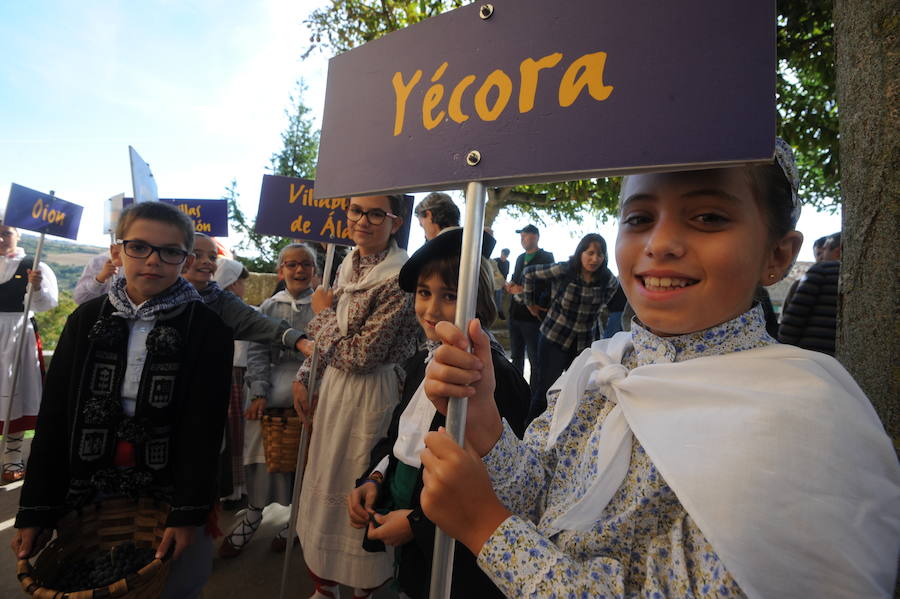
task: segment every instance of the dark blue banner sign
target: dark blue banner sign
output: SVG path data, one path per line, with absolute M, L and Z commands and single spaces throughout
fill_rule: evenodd
M 83 210 L 82 206 L 68 202 L 57 197 L 42 193 L 17 184 L 12 184 L 3 220 L 5 225 L 76 240 Z
M 470 180 L 496 185 L 558 181 L 645 171 L 724 166 L 773 159 L 775 124 L 775 2 L 723 2 L 719 0 L 682 0 L 678 2 L 595 0 L 495 0 L 463 6 L 330 59 L 315 194 L 323 198 L 388 192 L 460 188 Z
M 275 175 L 264 175 L 255 227 L 257 233 L 315 242 L 353 245 L 346 215 L 351 198 L 314 199 L 315 181 Z M 402 216 L 404 220 L 403 225 L 395 236 L 400 247 L 406 248 L 408 243 L 412 212 L 413 197 L 407 196 Z
M 158 200 L 174 206 L 189 216 L 194 223 L 195 231 L 216 237 L 227 237 L 229 232 L 228 227 L 228 213 L 227 200 L 223 199 L 172 199 L 167 198 Z
M 189 216 L 193 222 L 195 231 L 214 237 L 227 237 L 229 232 L 228 227 L 228 214 L 227 199 L 191 199 L 161 198 L 157 201 L 171 204 Z M 124 198 L 122 206 L 126 207 L 134 203 L 134 198 Z

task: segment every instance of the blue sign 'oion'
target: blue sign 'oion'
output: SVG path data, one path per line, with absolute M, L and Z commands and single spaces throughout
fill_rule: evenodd
M 53 196 L 16 184 L 12 184 L 3 222 L 6 225 L 42 233 L 76 240 L 83 210 L 81 206 L 74 204 Z

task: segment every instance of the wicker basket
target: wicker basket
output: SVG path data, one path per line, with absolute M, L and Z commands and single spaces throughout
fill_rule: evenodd
M 262 431 L 267 471 L 271 473 L 295 472 L 301 433 L 301 420 L 292 409 L 273 409 L 266 412 L 262 419 Z
M 91 599 L 103 597 L 125 597 L 129 599 L 145 599 L 158 598 L 163 591 L 169 567 L 168 560 L 155 559 L 135 573 L 102 588 L 71 592 L 57 591 L 44 586 L 41 581 L 54 579 L 60 566 L 71 556 L 99 549 L 105 551 L 126 541 L 133 541 L 137 547 L 156 547 L 160 542 L 169 510 L 167 506 L 149 499 L 114 498 L 102 501 L 71 513 L 60 520 L 56 538 L 43 549 L 32 564 L 27 559 L 19 560 L 17 566 L 17 576 L 25 592 L 37 599 Z

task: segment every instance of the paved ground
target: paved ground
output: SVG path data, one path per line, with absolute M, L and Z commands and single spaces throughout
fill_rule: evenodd
M 269 543 L 279 529 L 287 522 L 289 515 L 288 508 L 275 505 L 265 509 L 263 523 L 253 540 L 239 557 L 227 560 L 215 557 L 212 575 L 203 593 L 203 599 L 278 599 L 284 555 L 270 552 Z M 0 597 L 7 599 L 26 596 L 15 576 L 16 560 L 9 548 L 15 530 L 12 526 L 20 495 L 21 483 L 0 486 Z M 285 597 L 292 599 L 305 599 L 313 593 L 313 586 L 308 577 L 299 545 L 294 547 L 290 572 Z M 221 524 L 224 531 L 229 531 L 237 515 L 225 512 Z M 375 599 L 386 599 L 398 597 L 391 589 L 385 588 L 375 594 Z M 342 588 L 341 596 L 346 599 L 352 596 L 352 589 Z
M 203 599 L 278 599 L 284 555 L 273 554 L 269 548 L 270 541 L 288 519 L 289 509 L 278 505 L 266 508 L 262 525 L 251 543 L 239 557 L 227 560 L 215 557 L 212 575 L 204 591 Z M 21 482 L 0 487 L 0 597 L 7 599 L 25 596 L 15 576 L 16 561 L 9 548 L 14 532 L 12 524 L 18 506 Z M 289 579 L 285 596 L 292 599 L 305 599 L 313 593 L 313 586 L 307 575 L 300 547 L 296 546 L 293 552 Z M 508 334 L 505 321 L 495 323 L 494 331 L 501 343 L 508 347 Z M 226 512 L 220 525 L 223 531 L 229 531 L 237 516 Z M 388 588 L 384 588 L 375 594 L 375 599 L 396 598 L 397 594 Z M 352 596 L 352 589 L 342 588 L 341 596 L 346 599 Z M 26 440 L 25 448 L 26 456 L 31 440 Z M 528 375 L 528 363 L 526 359 L 526 378 Z

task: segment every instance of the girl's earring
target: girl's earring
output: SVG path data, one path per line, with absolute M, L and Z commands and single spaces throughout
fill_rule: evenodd
M 771 279 L 775 279 L 776 275 L 771 273 L 769 275 L 770 280 Z

